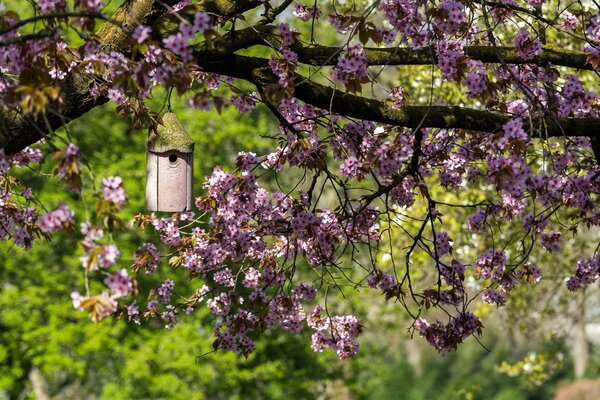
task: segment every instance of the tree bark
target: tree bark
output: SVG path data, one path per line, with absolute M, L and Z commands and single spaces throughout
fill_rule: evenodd
M 38 367 L 34 366 L 30 371 L 29 376 L 32 386 L 33 391 L 36 400 L 51 400 L 48 387 L 48 383 L 42 374 Z
M 590 357 L 589 343 L 586 331 L 585 308 L 585 290 L 580 290 L 577 295 L 577 308 L 574 320 L 572 335 L 572 354 L 574 369 L 575 378 L 582 378 L 585 374 Z

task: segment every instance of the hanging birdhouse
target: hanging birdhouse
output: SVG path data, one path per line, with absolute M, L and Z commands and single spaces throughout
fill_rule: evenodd
M 179 212 L 192 210 L 193 198 L 193 154 L 194 144 L 192 139 L 174 113 L 168 112 L 163 117 L 163 125 L 159 125 L 156 133 L 151 133 L 147 145 L 146 186 L 146 202 L 148 211 Z

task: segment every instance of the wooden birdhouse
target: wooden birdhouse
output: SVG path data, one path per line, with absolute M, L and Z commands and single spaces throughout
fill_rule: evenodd
M 156 133 L 151 133 L 147 145 L 146 186 L 146 202 L 148 211 L 179 212 L 192 210 L 193 200 L 193 156 L 194 144 L 192 139 L 174 113 L 168 112 L 163 117 L 163 125 L 159 125 Z

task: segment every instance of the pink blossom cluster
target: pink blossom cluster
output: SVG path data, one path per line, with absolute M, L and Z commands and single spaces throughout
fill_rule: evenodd
M 406 104 L 406 98 L 407 97 L 405 91 L 402 87 L 398 86 L 390 89 L 389 97 L 391 98 L 393 102 L 391 107 L 395 109 L 399 109 Z
M 316 306 L 307 316 L 308 326 L 316 331 L 312 335 L 311 348 L 317 352 L 321 352 L 326 348 L 334 349 L 340 359 L 344 359 L 355 356 L 359 350 L 359 345 L 355 338 L 360 334 L 362 328 L 355 316 L 338 316 L 330 317 L 322 315 L 325 310 L 320 306 Z
M 542 46 L 541 42 L 539 38 L 531 39 L 528 31 L 524 28 L 522 28 L 515 37 L 514 44 L 517 51 L 522 58 L 526 60 L 530 60 L 538 56 L 542 51 Z
M 525 263 L 521 269 L 517 270 L 516 275 L 518 279 L 521 279 L 531 283 L 537 283 L 541 280 L 542 276 L 540 268 L 536 264 L 530 263 Z
M 128 320 L 136 324 L 141 324 L 139 307 L 136 300 L 133 300 L 133 302 L 129 304 L 126 308 L 126 312 L 127 314 Z
M 210 28 L 210 17 L 207 13 L 199 12 L 194 15 L 193 23 L 182 22 L 180 23 L 178 32 L 169 36 L 163 40 L 163 45 L 168 49 L 177 55 L 185 62 L 191 62 L 193 58 L 192 50 L 188 43 L 197 33 L 203 33 Z
M 482 296 L 482 300 L 487 303 L 491 304 L 495 304 L 499 306 L 501 306 L 505 304 L 506 300 L 504 291 L 495 290 L 491 289 L 486 289 L 488 290 L 485 290 Z
M 297 32 L 293 31 L 287 23 L 278 24 L 278 29 L 282 39 L 279 50 L 283 56 L 282 60 L 272 54 L 268 64 L 273 74 L 278 77 L 278 81 L 281 86 L 289 90 L 293 88 L 293 84 L 290 78 L 290 74 L 298 63 L 298 56 L 291 48 L 296 42 Z
M 431 324 L 422 318 L 418 318 L 415 322 L 414 327 L 420 336 L 424 337 L 434 348 L 441 352 L 447 352 L 456 350 L 457 346 L 470 336 L 481 332 L 483 326 L 478 317 L 469 312 L 461 312 L 455 316 L 450 317 L 450 321 L 446 324 L 439 321 Z
M 174 282 L 168 279 L 164 281 L 160 284 L 160 286 L 156 289 L 156 293 L 157 299 L 160 303 L 164 304 L 168 304 L 171 300 L 172 292 L 174 288 Z
M 230 99 L 231 103 L 242 113 L 248 113 L 252 111 L 256 105 L 256 100 L 257 102 L 258 97 L 257 93 L 253 92 L 249 94 L 241 94 L 237 96 L 231 96 Z
M 288 146 L 298 147 L 293 144 L 300 141 L 302 144 L 298 154 L 294 149 L 290 150 L 290 164 L 295 166 L 298 165 L 304 165 L 304 159 L 309 157 L 313 158 L 317 156 L 321 142 L 317 135 L 317 124 L 315 120 L 322 111 L 310 105 L 302 103 L 294 98 L 289 99 L 282 99 L 278 107 L 278 110 L 290 125 L 292 129 L 288 129 L 282 128 L 282 133 L 284 133 L 288 142 Z M 300 132 L 308 134 L 307 138 L 300 137 L 296 132 Z
M 156 271 L 158 264 L 160 260 L 160 254 L 156 246 L 152 243 L 145 243 L 140 247 L 138 248 L 134 254 L 134 262 L 131 268 L 135 271 L 142 269 L 148 274 L 154 273 Z
M 42 214 L 39 219 L 38 223 L 41 230 L 46 233 L 50 233 L 67 228 L 71 227 L 74 223 L 73 219 L 74 215 L 74 212 L 70 210 L 68 206 L 63 203 L 56 210 Z
M 65 0 L 39 0 L 38 5 L 42 13 L 47 13 L 57 11 L 66 11 L 67 7 L 67 1 Z
M 459 40 L 439 40 L 436 44 L 437 65 L 441 72 L 444 79 L 450 80 L 458 77 L 460 67 L 459 62 L 461 59 L 465 57 L 462 44 Z
M 85 254 L 80 259 L 81 264 L 85 269 L 93 271 L 103 268 L 104 269 L 116 264 L 117 259 L 120 255 L 120 249 L 114 244 L 101 245 L 96 242 L 100 241 L 104 235 L 103 229 L 93 226 L 89 223 L 81 223 L 81 232 L 84 236 L 84 239 L 80 242 Z
M 561 28 L 571 31 L 577 29 L 579 22 L 576 16 L 574 15 L 570 12 L 566 10 L 561 14 L 560 24 Z
M 488 88 L 488 81 L 487 72 L 482 62 L 469 60 L 467 64 L 470 72 L 468 73 L 466 78 L 463 83 L 468 89 L 468 95 L 473 98 L 477 98 L 483 94 Z
M 158 219 L 155 215 L 148 217 L 149 224 L 158 231 L 164 244 L 178 249 L 181 266 L 188 269 L 192 275 L 201 277 L 211 286 L 190 299 L 190 307 L 203 300 L 214 315 L 224 319 L 215 328 L 216 342 L 220 348 L 247 355 L 255 349 L 252 333 L 265 327 L 278 327 L 293 332 L 300 332 L 306 320 L 303 303 L 313 301 L 317 290 L 312 286 L 302 282 L 294 287 L 291 293 L 269 294 L 270 290 L 276 291 L 287 279 L 284 268 L 286 260 L 294 260 L 297 254 L 302 254 L 315 266 L 329 263 L 337 246 L 344 241 L 359 241 L 372 236 L 377 213 L 371 208 L 361 210 L 354 221 L 343 222 L 329 210 L 315 213 L 303 208 L 309 205 L 304 194 L 297 200 L 281 193 L 268 193 L 257 184 L 255 176 L 245 168 L 236 176 L 217 167 L 205 182 L 206 197 L 198 198 L 197 204 L 201 211 L 210 213 L 213 228 L 210 232 L 194 227 L 189 241 L 182 241 L 179 223 L 192 215 Z M 331 347 L 343 358 L 353 356 L 358 349 L 358 323 L 354 317 L 334 317 L 327 332 L 322 332 L 326 347 Z M 154 292 L 154 299 L 147 306 L 147 313 L 159 316 L 170 327 L 178 322 L 177 306 L 171 304 L 172 281 L 164 281 Z M 252 165 L 257 165 L 258 159 L 245 153 L 239 157 Z M 283 233 L 290 228 L 296 232 L 294 240 L 286 239 Z M 246 291 L 234 290 L 240 284 Z M 139 252 L 136 261 L 147 251 Z
M 288 48 L 292 46 L 296 41 L 296 38 L 297 32 L 296 32 L 290 28 L 289 24 L 283 23 L 278 25 L 278 29 L 280 34 L 281 34 L 282 40 L 282 48 Z
M 351 31 L 352 31 L 355 25 L 355 22 L 351 16 L 343 15 L 337 13 L 333 13 L 329 15 L 329 20 L 330 24 L 334 26 L 337 32 L 341 34 L 346 34 Z
M 43 157 L 39 149 L 31 148 L 26 148 L 11 157 L 5 157 L 4 149 L 0 149 L 0 241 L 13 240 L 14 244 L 26 250 L 31 248 L 37 233 L 42 232 L 47 237 L 52 232 L 63 229 L 69 229 L 73 224 L 73 214 L 67 206 L 62 203 L 56 210 L 40 215 L 33 197 L 33 192 L 31 188 L 23 186 L 19 180 L 9 175 L 13 166 L 21 168 L 41 161 Z
M 529 138 L 523 128 L 523 124 L 521 119 L 513 119 L 503 125 L 503 130 L 504 134 L 494 143 L 500 150 L 504 150 L 511 146 L 523 145 L 528 143 Z
M 127 195 L 124 188 L 123 183 L 121 178 L 117 176 L 113 176 L 106 178 L 102 179 L 102 198 L 116 207 L 121 208 L 124 204 L 127 199 Z
M 600 256 L 596 255 L 595 257 L 589 258 L 579 258 L 577 262 L 577 267 L 574 275 L 569 278 L 566 284 L 569 290 L 574 291 L 580 288 L 591 284 L 597 281 L 600 276 Z
M 404 178 L 400 184 L 394 187 L 390 192 L 389 196 L 391 203 L 399 206 L 407 208 L 413 205 L 415 201 L 415 193 L 416 181 L 411 177 L 407 177 L 409 178 Z
M 152 32 L 151 28 L 147 26 L 139 25 L 141 26 L 136 27 L 132 35 L 133 39 L 135 39 L 140 44 L 145 42 L 149 39 Z
M 386 273 L 378 270 L 376 270 L 372 273 L 371 273 L 367 279 L 367 286 L 372 289 L 379 289 L 385 292 L 387 290 L 397 285 L 397 281 L 395 277 L 391 274 Z
M 307 21 L 319 18 L 320 12 L 320 8 L 315 2 L 315 6 L 306 6 L 299 3 L 296 3 L 294 7 L 293 15 L 297 18 L 303 21 Z
M 102 0 L 81 0 L 79 4 L 80 7 L 86 9 L 97 11 L 104 7 L 105 5 L 104 1 Z
M 600 41 L 600 16 L 596 14 L 593 14 L 584 20 L 584 30 L 586 34 L 596 42 Z
M 544 248 L 550 252 L 559 252 L 562 248 L 562 236 L 561 232 L 554 231 L 552 232 L 546 232 L 541 235 L 541 244 Z
M 239 169 L 243 171 L 251 171 L 255 168 L 261 163 L 259 157 L 257 157 L 256 153 L 250 152 L 239 152 L 236 158 L 236 164 Z
M 155 230 L 160 234 L 160 238 L 163 243 L 169 246 L 178 246 L 183 240 L 180 228 L 180 223 L 182 222 L 191 220 L 194 216 L 194 212 L 185 212 L 172 217 L 164 218 L 157 218 L 153 213 L 151 217 L 151 223 Z
M 289 88 L 293 86 L 289 78 L 288 72 L 289 68 L 287 61 L 278 59 L 275 55 L 271 55 L 271 57 L 268 63 L 269 66 L 274 75 L 278 78 L 278 83 L 284 88 Z
M 425 45 L 431 33 L 423 28 L 424 21 L 429 20 L 425 14 L 424 9 L 420 9 L 421 4 L 417 2 L 412 2 L 408 0 L 382 0 L 379 5 L 389 23 L 397 30 L 401 43 L 407 43 L 416 48 Z
M 44 157 L 40 149 L 28 147 L 18 153 L 17 153 L 12 156 L 11 161 L 14 165 L 20 168 L 27 166 L 31 164 L 41 163 L 43 161 Z M 8 161 L 5 160 L 5 165 L 8 165 Z M 2 171 L 2 167 L 0 167 L 0 174 Z
M 362 45 L 357 44 L 347 47 L 346 52 L 342 55 L 338 57 L 337 64 L 332 71 L 332 75 L 333 79 L 341 82 L 347 84 L 352 81 L 363 82 L 368 78 L 368 66 L 365 55 L 364 56 Z
M 581 116 L 595 116 L 597 113 L 594 106 L 598 101 L 598 96 L 585 90 L 582 84 L 577 76 L 573 74 L 569 74 L 564 77 L 566 80 L 561 92 L 561 101 L 558 106 L 558 114 L 563 117 L 567 117 L 572 115 Z
M 378 178 L 384 181 L 388 181 L 401 172 L 402 167 L 412 158 L 414 137 L 409 130 L 398 132 L 392 142 L 383 131 L 381 134 L 375 134 L 375 124 L 366 121 L 362 122 L 350 122 L 341 129 L 336 130 L 336 136 L 329 141 L 336 158 L 342 161 L 346 169 L 350 166 L 355 165 L 354 177 L 361 179 L 366 170 L 355 169 L 360 165 L 369 165 Z M 412 191 L 414 180 L 407 178 L 402 185 L 395 188 L 392 194 L 393 198 L 405 197 L 404 204 L 411 203 Z M 346 166 L 346 158 L 350 160 Z
M 491 279 L 496 283 L 500 283 L 504 275 L 507 258 L 504 252 L 496 249 L 492 249 L 481 255 L 476 261 L 475 268 L 477 276 L 482 279 Z
M 105 285 L 111 290 L 112 294 L 112 298 L 117 299 L 115 298 L 125 297 L 129 295 L 133 290 L 133 282 L 126 269 L 122 269 L 117 272 L 108 276 L 104 281 Z
M 313 299 L 316 291 L 313 287 L 300 283 L 291 296 L 283 294 L 276 295 L 269 300 L 263 290 L 257 288 L 248 296 L 247 301 L 231 292 L 225 292 L 207 301 L 207 305 L 216 315 L 225 317 L 224 322 L 217 325 L 215 329 L 216 342 L 220 348 L 233 351 L 239 354 L 247 355 L 255 350 L 255 345 L 251 335 L 253 331 L 257 331 L 263 322 L 268 327 L 278 326 L 283 329 L 293 332 L 301 332 L 302 324 L 305 317 L 302 301 L 309 301 Z M 276 286 L 282 283 L 273 282 L 274 278 L 279 279 L 267 268 L 266 277 L 262 279 L 256 274 L 256 278 L 266 283 L 266 287 Z M 268 313 L 261 312 L 266 307 Z M 207 292 L 206 288 L 203 293 Z
M 439 7 L 439 12 L 436 16 L 435 20 L 437 28 L 445 34 L 455 34 L 465 27 L 467 22 L 465 9 L 462 2 L 454 1 L 441 1 Z
M 358 180 L 364 179 L 364 171 L 361 164 L 356 157 L 352 156 L 346 158 L 340 167 L 340 174 L 347 178 L 354 178 Z
M 451 153 L 442 163 L 438 176 L 440 183 L 444 186 L 451 187 L 457 189 L 459 189 L 463 183 L 463 179 L 467 169 L 467 167 L 471 158 L 467 149 L 463 148 L 458 148 L 456 152 Z
M 0 40 L 6 42 L 0 55 L 0 94 L 4 94 L 12 92 L 17 88 L 17 81 L 13 79 L 9 79 L 4 75 L 8 74 L 17 76 L 30 66 L 37 62 L 42 62 L 43 57 L 53 46 L 54 40 L 50 39 L 42 39 L 28 42 L 28 46 L 20 46 L 17 44 L 10 44 L 11 41 L 18 41 L 21 36 L 18 30 L 9 30 L 0 36 Z M 17 96 L 12 101 L 5 96 L 0 96 L 0 105 L 7 107 L 15 107 L 20 105 L 21 97 Z M 0 20 L 9 26 L 16 22 L 10 17 L 1 16 Z
M 436 232 L 435 243 L 434 241 L 437 256 L 442 256 L 446 254 L 451 253 L 452 247 L 450 242 L 451 240 L 447 232 Z

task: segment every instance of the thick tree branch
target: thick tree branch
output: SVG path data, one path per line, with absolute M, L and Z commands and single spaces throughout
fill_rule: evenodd
M 544 46 L 542 53 L 533 60 L 524 60 L 517 52 L 514 47 L 472 46 L 466 46 L 464 50 L 466 55 L 472 59 L 488 63 L 500 63 L 501 58 L 506 64 L 535 64 L 543 66 L 551 65 L 588 70 L 593 70 L 593 66 L 587 62 L 588 54 L 584 52 L 563 49 L 551 46 Z M 364 53 L 369 65 L 427 65 L 437 62 L 435 55 L 435 49 L 428 47 L 419 49 L 401 48 L 365 48 Z M 301 44 L 292 49 L 298 53 L 300 62 L 316 65 L 335 65 L 340 48 L 305 44 Z
M 410 128 L 433 128 L 460 129 L 473 131 L 494 133 L 500 130 L 504 124 L 513 118 L 509 115 L 490 111 L 452 106 L 406 106 L 399 109 L 393 109 L 386 102 L 342 92 L 309 80 L 297 74 L 294 78 L 295 86 L 295 97 L 314 106 L 343 116 Z M 545 138 L 549 137 L 574 136 L 600 137 L 600 119 L 592 118 L 558 118 L 548 116 L 541 118 L 532 118 L 525 127 L 532 137 Z M 263 86 L 277 82 L 277 78 L 271 73 L 267 65 L 268 60 L 259 58 L 234 55 L 228 58 L 203 64 L 206 69 L 212 72 L 228 71 L 228 75 L 247 80 L 253 84 Z
M 74 74 L 60 87 L 64 103 L 60 107 L 48 110 L 44 115 L 35 117 L 22 115 L 16 110 L 9 110 L 0 108 L 0 149 L 4 149 L 6 154 L 11 155 L 36 142 L 73 119 L 77 119 L 91 109 L 108 101 L 107 97 L 101 96 L 95 99 L 89 92 L 89 87 L 95 77 L 82 74 Z M 116 51 L 126 51 L 125 45 L 134 29 L 141 24 L 153 24 L 157 21 L 157 26 L 166 35 L 170 29 L 177 29 L 179 22 L 179 17 L 169 14 L 164 14 L 168 7 L 178 2 L 177 0 L 132 0 L 124 3 L 110 20 L 101 27 L 97 34 L 99 40 L 104 49 Z M 254 8 L 262 2 L 255 0 L 247 1 L 231 0 L 206 0 L 181 11 L 185 13 L 194 13 L 200 10 L 204 10 L 226 16 Z
M 464 53 L 472 59 L 487 63 L 528 64 L 534 64 L 542 66 L 552 65 L 587 70 L 594 70 L 593 66 L 588 61 L 589 54 L 585 52 L 570 50 L 554 46 L 543 46 L 543 51 L 539 56 L 531 60 L 525 60 L 519 55 L 514 47 L 502 46 L 495 47 L 491 46 L 465 46 Z M 429 65 L 437 63 L 435 48 L 428 46 L 418 49 L 399 47 L 379 48 L 365 47 L 364 52 L 368 65 Z M 276 27 L 270 25 L 247 28 L 239 31 L 221 48 L 230 52 L 258 45 L 267 45 L 278 49 L 282 43 Z M 340 47 L 303 43 L 298 41 L 290 48 L 298 54 L 298 58 L 301 63 L 317 66 L 335 65 L 340 54 Z

